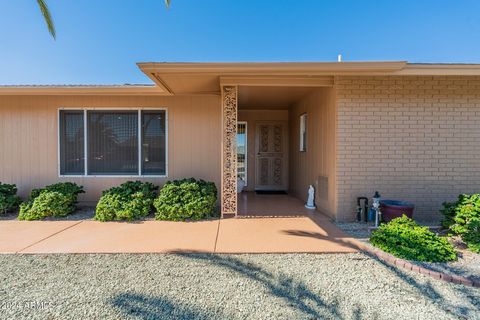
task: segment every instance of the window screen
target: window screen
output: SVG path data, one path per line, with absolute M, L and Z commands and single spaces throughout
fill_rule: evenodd
M 142 111 L 142 148 L 141 153 L 142 171 L 142 175 L 166 175 L 166 127 L 165 111 Z
M 138 147 L 139 143 L 138 138 L 138 111 L 87 111 L 88 119 L 87 124 L 88 138 L 87 142 L 88 164 L 88 174 L 93 175 L 138 175 Z
M 167 174 L 167 127 L 165 110 L 72 110 L 59 110 L 59 141 L 60 175 L 109 175 L 130 176 L 149 175 L 162 176 Z
M 60 113 L 59 129 L 60 151 L 60 174 L 65 175 L 82 175 L 85 173 L 84 144 L 84 114 L 83 110 L 61 110 Z

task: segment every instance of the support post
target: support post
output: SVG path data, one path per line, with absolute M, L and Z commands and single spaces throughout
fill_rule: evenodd
M 221 188 L 221 216 L 234 214 L 233 215 L 237 216 L 237 149 L 236 145 L 237 125 L 237 86 L 222 86 L 222 165 Z

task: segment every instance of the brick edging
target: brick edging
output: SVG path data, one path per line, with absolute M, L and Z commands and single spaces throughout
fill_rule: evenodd
M 376 257 L 392 267 L 397 267 L 415 272 L 421 274 L 429 276 L 435 279 L 440 280 L 447 282 L 476 288 L 480 288 L 480 281 L 472 279 L 457 275 L 453 275 L 442 272 L 434 271 L 424 267 L 415 264 L 409 261 L 404 259 L 398 258 L 380 249 L 361 242 L 362 241 L 354 240 L 356 246 L 361 250 L 372 256 Z

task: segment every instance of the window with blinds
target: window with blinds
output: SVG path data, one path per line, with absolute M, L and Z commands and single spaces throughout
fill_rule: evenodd
M 166 140 L 165 111 L 143 111 L 141 124 L 142 126 L 142 138 L 141 161 L 142 175 L 166 175 Z
M 85 173 L 84 132 L 84 111 L 65 111 L 60 111 L 60 123 L 59 127 L 60 143 L 60 174 L 64 175 L 68 174 L 77 175 L 81 175 Z
M 60 110 L 59 124 L 60 160 L 60 175 L 123 176 L 138 176 L 142 175 L 165 176 L 167 171 L 166 124 L 166 110 L 128 110 L 124 111 L 100 110 Z

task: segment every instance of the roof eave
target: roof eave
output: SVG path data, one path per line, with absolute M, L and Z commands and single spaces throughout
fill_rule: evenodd
M 387 72 L 394 72 L 403 69 L 407 63 L 406 61 L 395 61 L 391 62 L 289 62 L 257 63 L 254 62 L 240 63 L 159 63 L 153 62 L 137 63 L 138 67 L 151 78 L 150 74 L 207 74 L 230 75 L 257 75 L 261 76 L 270 75 L 301 75 L 305 76 L 312 75 L 319 75 L 343 73 Z
M 408 63 L 403 69 L 396 72 L 395 74 L 399 75 L 428 76 L 480 76 L 480 64 L 432 64 L 412 63 Z
M 160 87 L 147 85 L 145 86 L 101 86 L 97 87 L 93 86 L 92 87 L 86 86 L 6 86 L 0 87 L 0 95 L 155 95 L 168 95 Z

